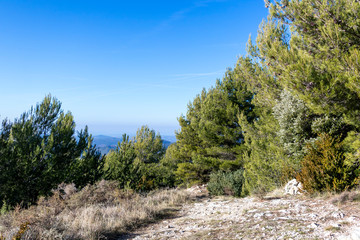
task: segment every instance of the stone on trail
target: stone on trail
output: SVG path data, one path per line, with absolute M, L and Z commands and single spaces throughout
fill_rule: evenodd
M 295 179 L 293 179 L 287 183 L 284 189 L 285 193 L 285 194 L 294 195 L 301 194 L 303 190 L 303 188 L 302 184 Z

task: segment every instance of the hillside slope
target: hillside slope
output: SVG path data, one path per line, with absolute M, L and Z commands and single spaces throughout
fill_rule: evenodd
M 135 232 L 133 234 L 125 236 L 121 239 L 215 239 L 360 239 L 360 222 L 359 193 L 343 193 L 342 195 L 318 198 L 310 198 L 303 196 L 282 196 L 282 194 L 276 194 L 279 196 L 269 196 L 262 199 L 252 197 L 242 198 L 232 198 L 228 197 L 212 198 L 205 198 L 198 202 L 184 206 L 176 218 L 168 219 Z
M 284 196 L 281 190 L 261 198 L 257 197 L 236 198 L 230 197 L 209 197 L 206 190 L 205 186 L 179 190 L 174 189 L 157 191 L 146 194 L 140 194 L 127 190 L 121 190 L 117 188 L 117 183 L 112 181 L 101 181 L 94 185 L 90 185 L 79 191 L 72 184 L 68 185 L 63 184 L 53 191 L 54 195 L 46 199 L 41 198 L 37 205 L 22 209 L 17 207 L 12 211 L 0 214 L 0 240 L 20 239 L 84 239 L 88 240 L 109 239 L 123 240 L 128 239 L 142 240 L 147 239 L 242 239 L 329 239 L 356 240 L 360 239 L 360 190 L 334 195 L 325 195 L 313 198 L 304 195 L 290 196 Z

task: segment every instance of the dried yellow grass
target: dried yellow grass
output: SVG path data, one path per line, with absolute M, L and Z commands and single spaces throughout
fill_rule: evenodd
M 93 186 L 89 186 L 78 192 L 73 185 L 63 185 L 53 192 L 53 196 L 47 199 L 43 198 L 39 200 L 38 204 L 27 209 L 22 209 L 18 208 L 7 214 L 0 217 L 0 234 L 6 239 L 12 239 L 19 231 L 19 227 L 25 223 L 28 223 L 26 230 L 22 234 L 21 239 L 98 239 L 113 238 L 118 236 L 149 222 L 153 221 L 167 213 L 172 209 L 188 201 L 189 197 L 189 193 L 184 190 L 161 190 L 142 195 L 129 191 L 125 191 L 117 188 L 116 182 L 106 181 L 102 181 Z

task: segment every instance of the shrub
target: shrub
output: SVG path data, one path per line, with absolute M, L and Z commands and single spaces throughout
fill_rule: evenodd
M 188 185 L 193 185 L 195 184 L 208 183 L 210 174 L 215 171 L 218 171 L 221 163 L 220 159 L 210 157 L 206 157 L 199 155 L 194 155 L 191 162 L 181 163 L 178 164 L 178 167 L 175 173 L 178 178 L 184 183 Z
M 291 94 L 288 90 L 283 90 L 280 96 L 280 101 L 273 107 L 274 115 L 279 124 L 279 130 L 277 134 L 283 147 L 283 148 L 288 155 L 294 158 L 294 160 L 301 159 L 304 155 L 305 149 L 304 144 L 312 138 L 311 124 L 312 122 L 311 112 L 304 102 Z
M 3 202 L 3 203 L 0 209 L 0 215 L 3 215 L 7 213 L 10 209 L 10 207 L 4 199 Z
M 121 239 L 123 234 L 152 222 L 168 214 L 174 213 L 178 206 L 186 202 L 190 199 L 189 192 L 185 190 L 177 190 L 173 189 L 152 191 L 146 194 L 139 194 L 130 190 L 118 189 L 118 181 L 105 181 L 103 180 L 93 185 L 89 185 L 78 191 L 71 185 L 61 185 L 53 191 L 52 197 L 41 197 L 37 203 L 25 209 L 18 207 L 6 215 L 0 217 L 0 240 L 11 239 L 30 239 L 34 240 L 47 239 L 84 239 L 88 240 L 109 239 Z
M 210 180 L 207 187 L 208 190 L 211 195 L 229 195 L 239 197 L 242 195 L 244 180 L 243 172 L 245 172 L 241 169 L 233 172 L 227 172 L 219 171 L 210 175 Z
M 163 188 L 174 187 L 175 185 L 175 176 L 173 170 L 169 167 L 163 165 L 159 163 L 140 163 L 139 166 L 139 172 L 141 175 L 140 179 L 139 179 L 136 187 L 135 190 L 144 191 L 148 191 L 156 189 Z
M 327 134 L 324 133 L 320 135 L 318 140 L 312 145 L 308 144 L 308 151 L 304 158 L 303 158 L 301 171 L 297 176 L 297 180 L 303 184 L 305 190 L 310 193 L 326 191 L 339 192 L 352 188 L 359 182 L 359 176 L 355 172 L 356 165 L 346 165 L 345 157 L 342 143 Z

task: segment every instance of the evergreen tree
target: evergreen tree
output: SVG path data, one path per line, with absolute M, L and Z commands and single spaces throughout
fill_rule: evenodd
M 261 26 L 255 52 L 273 75 L 276 81 L 304 101 L 315 114 L 324 114 L 337 116 L 344 115 L 346 122 L 359 127 L 360 111 L 360 78 L 359 71 L 360 33 L 358 16 L 360 11 L 360 1 L 350 0 L 312 0 L 294 1 L 282 0 L 273 2 L 270 7 L 270 15 L 268 21 Z
M 181 129 L 177 134 L 177 144 L 185 159 L 190 160 L 193 153 L 206 156 L 229 160 L 235 160 L 239 149 L 238 147 L 242 144 L 244 138 L 242 129 L 236 118 L 243 112 L 247 117 L 249 122 L 255 118 L 252 112 L 253 105 L 251 103 L 253 95 L 246 87 L 242 80 L 237 79 L 233 72 L 229 70 L 222 81 L 217 81 L 216 86 L 207 91 L 203 90 L 201 94 L 196 97 L 193 102 L 188 105 L 188 110 L 186 118 L 183 116 L 179 118 Z
M 188 110 L 186 116 L 179 117 L 179 123 L 181 127 L 180 131 L 176 133 L 177 138 L 176 149 L 177 152 L 171 151 L 172 157 L 179 158 L 173 161 L 178 163 L 177 176 L 185 182 L 207 181 L 211 172 L 221 169 L 229 171 L 239 169 L 242 165 L 241 160 L 244 138 L 242 126 L 238 123 L 238 117 L 241 113 L 247 116 L 247 121 L 252 122 L 254 119 L 252 99 L 254 94 L 248 90 L 244 82 L 246 80 L 237 76 L 231 69 L 226 74 L 222 81 L 217 81 L 216 86 L 206 91 L 205 88 L 188 106 Z M 169 159 L 168 155 L 164 158 Z
M 82 130 L 78 133 L 78 137 L 79 141 L 78 144 L 78 148 L 83 149 L 81 155 L 77 159 L 72 165 L 71 170 L 71 174 L 65 182 L 73 182 L 79 188 L 85 187 L 88 184 L 94 184 L 105 175 L 103 170 L 105 162 L 105 156 L 101 154 L 101 152 L 97 149 L 96 145 L 93 145 L 93 138 L 88 132 L 88 127 L 86 126 L 84 130 Z
M 113 151 L 111 151 L 107 154 L 104 167 L 104 170 L 106 174 L 106 178 L 112 180 L 118 180 L 120 188 L 130 188 L 135 189 L 140 178 L 139 173 L 139 167 L 135 162 L 136 156 L 134 144 L 133 140 L 129 140 L 129 135 L 128 137 L 125 133 L 121 142 L 119 142 L 117 148 Z
M 315 0 L 291 1 L 266 1 L 270 11 L 268 19 L 261 24 L 255 44 L 249 40 L 248 49 L 248 56 L 240 58 L 234 71 L 246 76 L 248 86 L 255 94 L 253 101 L 254 107 L 254 112 L 258 117 L 252 125 L 240 118 L 245 132 L 245 143 L 249 149 L 245 157 L 245 173 L 248 189 L 251 191 L 259 187 L 268 190 L 280 185 L 283 177 L 293 177 L 301 167 L 300 163 L 305 153 L 304 145 L 308 142 L 314 142 L 319 134 L 326 132 L 332 136 L 341 140 L 346 139 L 348 143 L 355 137 L 359 127 L 359 93 L 357 85 L 359 81 L 358 71 L 360 66 L 354 62 L 359 50 L 358 28 L 359 24 L 358 15 L 360 5 L 358 1 L 346 0 Z M 356 155 L 355 143 L 348 147 Z M 354 162 L 358 157 L 347 156 Z M 346 137 L 351 130 L 351 136 Z M 267 185 L 262 187 L 263 182 Z
M 139 161 L 146 163 L 156 163 L 160 161 L 160 160 L 163 156 L 165 152 L 165 148 L 162 140 L 160 134 L 155 134 L 155 130 L 150 130 L 148 126 L 143 126 L 139 129 L 138 129 L 135 137 L 134 142 L 135 153 Z
M 174 186 L 175 180 L 172 168 L 160 161 L 163 157 L 165 150 L 160 134 L 155 134 L 155 130 L 150 130 L 148 126 L 143 126 L 137 130 L 137 134 L 131 141 L 127 135 L 123 135 L 122 142 L 119 142 L 117 148 L 113 151 L 109 152 L 106 157 L 104 169 L 107 179 L 118 181 L 121 188 L 128 188 L 140 191 L 146 191 L 162 187 L 169 187 Z
M 0 199 L 5 201 L 12 205 L 22 202 L 25 204 L 35 202 L 39 195 L 48 195 L 52 189 L 62 182 L 76 182 L 83 186 L 87 183 L 93 182 L 99 179 L 102 174 L 100 167 L 94 172 L 94 169 L 84 168 L 78 168 L 79 164 L 85 166 L 92 161 L 94 167 L 101 166 L 102 162 L 100 154 L 94 148 L 91 137 L 86 130 L 80 133 L 77 140 L 75 136 L 75 125 L 72 114 L 69 112 L 65 114 L 61 109 L 61 104 L 57 99 L 47 95 L 42 102 L 28 112 L 24 113 L 12 123 L 5 121 L 3 123 L 0 136 L 1 151 L 0 160 L 1 173 L 0 194 Z

